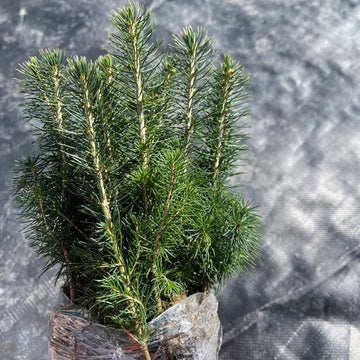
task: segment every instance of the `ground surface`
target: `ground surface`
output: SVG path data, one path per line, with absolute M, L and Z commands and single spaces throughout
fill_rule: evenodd
M 228 52 L 244 64 L 252 79 L 252 108 L 250 149 L 244 175 L 239 178 L 249 198 L 259 205 L 264 224 L 261 254 L 254 269 L 228 282 L 219 296 L 220 308 L 219 312 L 224 328 L 223 346 L 220 355 L 220 359 L 335 359 L 360 359 L 360 182 L 360 2 L 356 0 L 223 0 L 147 0 L 158 24 L 157 33 L 168 42 L 172 34 L 188 24 L 205 26 L 214 37 L 214 43 L 219 52 Z M 14 217 L 15 208 L 10 196 L 11 176 L 9 172 L 17 156 L 30 152 L 28 127 L 22 119 L 17 105 L 22 97 L 16 93 L 14 79 L 17 64 L 44 47 L 59 47 L 71 54 L 75 53 L 93 58 L 103 53 L 110 9 L 124 6 L 125 1 L 67 0 L 2 0 L 0 4 L 0 307 L 0 358 L 6 360 L 30 360 L 47 359 L 47 324 L 50 311 L 56 302 L 58 287 L 53 288 L 54 274 L 48 273 L 39 278 L 43 262 L 35 257 L 19 230 L 21 225 Z

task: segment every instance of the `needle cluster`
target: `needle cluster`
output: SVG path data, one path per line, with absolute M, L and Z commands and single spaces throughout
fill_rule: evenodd
M 242 157 L 247 136 L 242 118 L 249 113 L 245 108 L 249 79 L 242 67 L 227 54 L 217 66 L 218 60 L 206 31 L 187 27 L 176 35 L 168 53 L 159 50 L 159 44 L 152 39 L 154 26 L 146 8 L 129 3 L 127 7 L 111 12 L 113 30 L 109 31 L 109 53 L 93 61 L 77 57 L 68 58 L 59 49 L 41 50 L 38 57 L 32 57 L 20 66 L 19 88 L 24 94 L 24 114 L 34 125 L 34 155 L 18 159 L 14 184 L 14 193 L 27 224 L 28 235 L 38 253 L 47 259 L 45 270 L 57 265 L 58 276 L 65 279 L 64 289 L 73 302 L 89 309 L 101 322 L 126 329 L 141 343 L 145 343 L 148 335 L 147 322 L 169 307 L 177 297 L 208 290 L 253 262 L 258 242 L 260 222 L 256 209 L 237 191 L 232 190 L 228 184 L 232 176 L 237 173 L 238 162 Z

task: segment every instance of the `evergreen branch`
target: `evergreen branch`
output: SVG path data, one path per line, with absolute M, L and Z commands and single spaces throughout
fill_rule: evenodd
M 131 299 L 135 299 L 132 293 L 131 286 L 131 281 L 128 273 L 127 273 L 124 260 L 118 245 L 118 240 L 115 234 L 111 212 L 110 203 L 108 199 L 103 173 L 103 167 L 100 161 L 99 155 L 100 153 L 97 147 L 97 135 L 95 129 L 94 106 L 96 105 L 91 103 L 90 90 L 90 83 L 95 80 L 91 78 L 87 74 L 85 58 L 79 61 L 75 60 L 73 64 L 78 68 L 77 74 L 82 94 L 82 104 L 87 127 L 86 132 L 90 148 L 90 152 L 92 160 L 99 193 L 101 207 L 105 222 L 105 231 L 108 233 L 111 240 L 114 251 L 114 255 L 117 261 L 116 265 L 122 282 L 128 297 L 129 305 L 132 313 L 136 315 L 137 311 L 135 306 L 135 302 Z M 135 324 L 135 332 L 141 337 L 142 331 L 140 324 Z M 89 69 L 89 74 L 96 74 L 95 69 Z
M 242 74 L 242 67 L 238 65 L 230 56 L 225 55 L 223 60 L 213 77 L 211 81 L 211 89 L 212 93 L 209 100 L 213 108 L 209 113 L 206 128 L 207 134 L 205 146 L 208 150 L 208 158 L 211 159 L 207 170 L 211 177 L 211 182 L 214 189 L 224 185 L 226 178 L 233 175 L 234 162 L 239 159 L 239 153 L 247 148 L 243 143 L 247 136 L 243 131 L 244 126 L 238 123 L 240 118 L 247 115 L 248 111 L 242 109 L 247 96 L 245 89 L 249 81 L 247 76 Z
M 184 140 L 185 147 L 185 151 L 188 151 L 189 146 L 190 142 L 191 134 L 193 127 L 192 115 L 193 103 L 193 98 L 195 90 L 194 88 L 195 76 L 196 75 L 195 68 L 195 63 L 196 57 L 195 53 L 192 53 L 190 57 L 189 68 L 189 79 L 187 95 L 187 100 L 185 117 L 186 121 Z M 196 47 L 194 47 L 195 51 Z
M 75 289 L 74 282 L 72 277 L 71 268 L 71 263 L 69 255 L 69 250 L 63 247 L 61 243 L 54 234 L 51 230 L 45 214 L 41 193 L 39 193 L 37 197 L 40 211 L 44 224 L 48 232 L 49 236 L 53 239 L 55 244 L 59 247 L 60 251 L 62 251 L 64 258 L 67 271 L 67 274 L 69 278 L 69 280 L 70 300 L 75 303 Z M 37 176 L 33 165 L 30 165 L 30 169 L 34 179 L 36 181 Z
M 223 77 L 223 81 L 220 98 L 221 99 L 219 115 L 218 120 L 218 125 L 217 144 L 215 148 L 215 159 L 213 167 L 213 185 L 215 189 L 217 185 L 217 181 L 220 169 L 219 168 L 224 134 L 225 126 L 225 118 L 228 111 L 226 107 L 228 101 L 229 95 L 229 90 L 231 82 L 231 77 L 234 71 L 234 69 L 227 67 L 226 69 L 225 67 L 229 61 L 228 57 L 225 57 L 224 62 L 220 67 L 225 69 L 222 73 Z
M 110 33 L 112 46 L 117 51 L 114 56 L 123 62 L 126 71 L 130 73 L 132 77 L 133 89 L 128 87 L 130 82 L 126 81 L 127 75 L 123 74 L 125 77 L 122 87 L 130 99 L 134 98 L 135 102 L 136 115 L 138 124 L 138 135 L 140 140 L 141 164 L 142 168 L 146 171 L 149 160 L 149 154 L 148 150 L 150 145 L 147 136 L 148 123 L 146 125 L 146 118 L 144 106 L 146 97 L 144 95 L 144 84 L 150 82 L 150 76 L 158 64 L 152 65 L 157 59 L 155 53 L 159 45 L 155 44 L 147 45 L 153 33 L 153 27 L 150 21 L 150 14 L 142 5 L 137 10 L 134 4 L 129 3 L 127 8 L 117 12 L 112 12 L 111 20 L 117 29 L 119 33 Z M 145 214 L 148 214 L 149 208 L 149 200 L 145 178 L 142 187 L 144 208 Z M 144 80 L 142 75 L 149 71 L 150 73 Z
M 114 70 L 111 55 L 105 56 L 99 56 L 98 63 L 102 71 L 108 90 L 110 94 L 113 87 L 113 74 Z M 103 127 L 105 128 L 106 142 L 106 146 L 109 155 L 112 154 L 112 150 L 113 148 L 111 143 L 111 139 L 109 131 L 107 124 L 103 120 Z M 109 115 L 104 112 L 101 116 L 102 120 L 108 119 Z M 100 88 L 98 96 L 100 102 L 104 96 Z M 105 109 L 101 108 L 101 111 L 108 111 L 108 108 Z M 114 101 L 111 102 L 114 103 Z
M 135 18 L 130 24 L 131 26 L 130 33 L 132 40 L 132 54 L 133 58 L 134 66 L 133 74 L 136 86 L 136 109 L 138 118 L 139 126 L 139 134 L 141 142 L 145 147 L 146 143 L 146 133 L 145 120 L 143 106 L 143 88 L 141 71 L 140 62 L 140 50 L 138 46 L 136 33 L 136 29 L 137 19 Z M 148 155 L 144 147 L 144 150 L 142 154 L 142 164 L 143 168 L 146 168 L 148 163 Z M 145 202 L 145 206 L 147 207 L 147 202 Z
M 156 262 L 159 244 L 160 236 L 164 228 L 165 220 L 169 211 L 170 203 L 171 198 L 174 186 L 174 170 L 175 162 L 171 161 L 170 164 L 170 178 L 168 184 L 168 188 L 167 195 L 164 206 L 161 218 L 155 237 L 153 247 L 153 254 L 151 272 L 155 280 L 156 277 Z M 157 306 L 158 311 L 159 315 L 163 310 L 162 301 L 156 285 L 155 285 L 154 289 Z
M 61 92 L 60 83 L 61 75 L 60 70 L 57 64 L 52 67 L 53 74 L 52 79 L 54 86 L 54 99 L 56 110 L 55 121 L 57 128 L 59 142 L 60 146 L 62 161 L 62 172 L 63 170 L 62 179 L 62 196 L 65 201 L 65 185 L 66 177 L 67 157 L 64 146 L 62 143 L 62 134 L 64 126 L 63 121 L 63 112 L 61 100 Z
M 119 264 L 118 268 L 125 284 L 129 287 L 130 281 L 126 273 L 124 263 L 121 259 L 121 255 L 116 236 L 113 231 L 113 225 L 109 201 L 107 195 L 102 169 L 102 168 L 98 154 L 99 154 L 96 143 L 96 137 L 94 125 L 93 106 L 90 101 L 88 85 L 88 79 L 86 79 L 86 74 L 82 74 L 84 81 L 84 92 L 83 97 L 85 117 L 88 126 L 87 131 L 88 139 L 91 150 L 91 155 L 95 173 L 97 179 L 102 211 L 105 219 L 106 227 L 105 229 L 108 233 L 113 244 L 117 259 Z M 131 293 L 130 288 L 128 288 L 130 294 Z
M 93 106 L 90 102 L 89 95 L 89 90 L 85 84 L 84 105 L 86 122 L 87 120 L 87 132 L 88 138 L 91 150 L 91 155 L 93 163 L 95 173 L 97 178 L 100 194 L 101 206 L 104 216 L 107 227 L 110 229 L 112 228 L 112 222 L 109 202 L 107 196 L 103 175 L 99 158 L 96 143 L 94 124 L 94 119 L 92 111 Z M 112 241 L 116 241 L 114 236 L 111 232 L 111 237 Z
M 40 160 L 44 162 L 42 172 L 47 168 L 59 168 L 59 172 L 62 178 L 61 183 L 61 190 L 63 201 L 63 207 L 66 208 L 65 195 L 65 186 L 67 159 L 62 142 L 62 134 L 64 125 L 62 101 L 61 72 L 61 66 L 64 59 L 64 53 L 57 49 L 52 50 L 39 50 L 41 58 L 31 57 L 29 61 L 21 65 L 19 71 L 27 77 L 23 80 L 19 80 L 21 86 L 24 91 L 28 91 L 34 96 L 28 98 L 25 104 L 27 108 L 29 117 L 33 116 L 39 118 L 44 126 L 40 129 L 47 141 L 41 145 L 54 153 L 59 149 L 62 161 L 60 166 L 55 162 L 49 163 L 40 158 Z M 73 302 L 75 301 L 75 293 L 74 282 L 71 270 L 71 264 L 68 249 L 64 248 L 59 240 L 51 230 L 44 211 L 42 195 L 39 193 L 37 197 L 40 211 L 44 223 L 49 235 L 57 245 L 63 254 L 69 282 L 70 297 Z M 29 163 L 30 169 L 35 182 L 37 181 L 37 175 L 35 171 L 34 165 Z M 40 109 L 38 111 L 37 98 L 42 98 Z M 47 148 L 47 142 L 53 142 L 57 147 L 51 146 Z M 57 140 L 53 141 L 54 136 Z
M 201 95 L 207 96 L 203 92 L 206 86 L 205 78 L 209 71 L 212 60 L 212 51 L 210 45 L 210 40 L 204 30 L 200 29 L 194 31 L 190 25 L 177 35 L 173 38 L 175 43 L 172 47 L 178 54 L 180 60 L 178 68 L 181 78 L 181 83 L 176 85 L 185 92 L 179 95 L 184 98 L 184 105 L 179 106 L 183 106 L 185 125 L 183 147 L 188 154 L 192 135 L 197 124 L 195 118 L 198 117 L 201 110 L 200 103 L 205 99 L 201 99 Z
M 136 109 L 138 118 L 139 126 L 139 133 L 140 139 L 142 146 L 142 166 L 144 170 L 148 167 L 148 154 L 146 148 L 146 133 L 145 120 L 143 106 L 143 91 L 142 78 L 140 66 L 139 50 L 137 46 L 136 39 L 135 30 L 136 18 L 132 25 L 131 32 L 133 40 L 132 42 L 132 46 L 134 62 L 134 76 L 136 87 Z M 147 214 L 149 209 L 149 204 L 147 191 L 146 184 L 143 184 L 143 190 L 144 206 L 145 214 Z
M 190 26 L 185 31 L 179 35 L 182 36 L 181 41 L 178 37 L 178 43 L 183 44 L 186 56 L 187 66 L 188 66 L 187 73 L 188 80 L 187 87 L 186 100 L 185 123 L 184 147 L 187 153 L 190 142 L 191 134 L 193 127 L 193 121 L 192 117 L 193 107 L 193 99 L 195 92 L 194 86 L 197 73 L 195 68 L 197 57 L 197 52 L 199 44 L 195 39 L 195 34 Z M 184 39 L 184 43 L 180 42 Z M 191 40 L 187 42 L 185 41 L 191 39 Z

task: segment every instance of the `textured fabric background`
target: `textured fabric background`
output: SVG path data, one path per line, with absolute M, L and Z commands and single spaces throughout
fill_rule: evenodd
M 250 119 L 252 139 L 249 143 L 248 162 L 243 165 L 245 174 L 236 180 L 244 184 L 243 190 L 260 208 L 264 223 L 260 257 L 252 270 L 229 281 L 218 296 L 220 307 L 219 312 L 224 329 L 224 336 L 220 359 L 313 359 L 360 360 L 360 184 L 360 0 L 147 0 L 157 23 L 157 35 L 168 42 L 172 34 L 188 24 L 205 26 L 214 38 L 214 44 L 220 53 L 228 52 L 244 64 L 252 79 L 252 107 L 254 114 Z M 0 0 L 0 297 L 0 360 L 30 360 L 47 359 L 47 328 L 49 313 L 55 303 L 60 284 L 54 287 L 54 272 L 40 276 L 43 261 L 36 258 L 20 231 L 21 225 L 14 217 L 15 206 L 10 196 L 11 178 L 9 171 L 18 155 L 30 153 L 28 126 L 22 118 L 17 106 L 21 98 L 16 92 L 14 81 L 16 65 L 45 47 L 59 47 L 69 53 L 94 58 L 103 53 L 110 9 L 124 6 L 124 0 Z

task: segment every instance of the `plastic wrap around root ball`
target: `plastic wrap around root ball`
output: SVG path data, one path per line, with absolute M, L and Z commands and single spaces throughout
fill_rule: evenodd
M 206 295 L 198 293 L 190 296 L 175 305 L 150 322 L 151 334 L 148 347 L 152 360 L 170 360 L 174 359 L 193 360 L 217 360 L 220 346 L 222 331 L 217 312 L 218 305 L 216 297 L 212 294 Z M 104 326 L 91 320 L 88 313 L 77 308 L 63 295 L 60 303 L 52 315 L 50 321 L 49 352 L 51 360 L 86 359 L 140 360 L 144 359 L 143 353 L 136 342 L 125 332 Z

